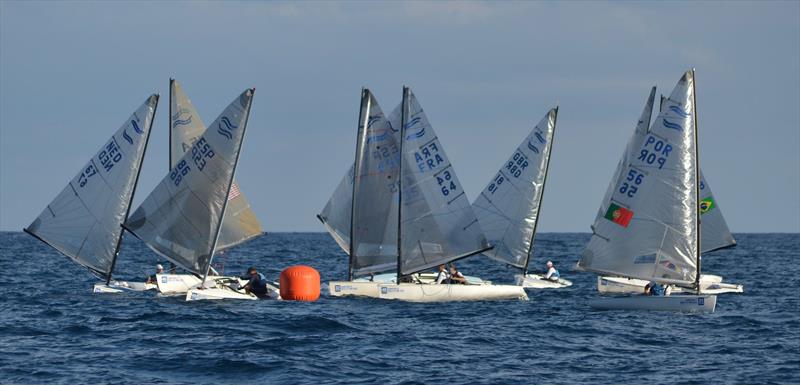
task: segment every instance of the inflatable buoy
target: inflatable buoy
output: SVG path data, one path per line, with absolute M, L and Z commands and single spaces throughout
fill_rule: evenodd
M 320 276 L 319 272 L 310 266 L 299 265 L 289 267 L 283 270 L 280 275 L 280 295 L 283 300 L 308 301 L 316 301 L 320 295 Z

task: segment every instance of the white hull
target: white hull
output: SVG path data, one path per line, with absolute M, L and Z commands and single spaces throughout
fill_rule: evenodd
M 573 284 L 571 281 L 559 278 L 556 282 L 548 279 L 544 279 L 542 275 L 534 274 L 528 274 L 523 277 L 520 273 L 519 275 L 515 275 L 516 284 L 526 289 L 540 289 L 563 288 L 569 287 Z
M 714 313 L 716 302 L 716 295 L 684 295 L 662 296 L 654 296 L 636 295 L 638 296 L 597 298 L 589 301 L 589 306 L 596 309 L 613 310 L 638 310 L 661 311 L 683 312 L 694 313 Z
M 156 274 L 156 281 L 159 293 L 166 296 L 175 295 L 183 295 L 189 291 L 190 289 L 198 287 L 201 283 L 202 279 L 190 274 Z M 236 277 L 207 276 L 207 282 L 211 282 L 222 279 L 225 280 L 238 280 L 238 278 Z
M 236 290 L 246 284 L 246 281 L 240 280 L 232 281 L 219 278 L 216 282 L 211 284 L 207 281 L 205 288 L 193 288 L 187 291 L 185 297 L 186 301 L 213 300 L 233 299 L 236 300 L 258 300 L 259 298 L 252 294 L 247 294 L 242 290 Z M 268 293 L 266 297 L 274 299 L 280 299 L 279 290 L 277 287 L 267 284 Z
M 485 284 L 479 285 L 444 284 L 394 283 L 338 281 L 333 281 L 328 284 L 330 296 L 355 296 L 406 301 L 411 302 L 433 302 L 466 301 L 511 300 L 529 300 L 522 286 Z
M 93 293 L 119 293 L 125 291 L 142 291 L 153 290 L 158 287 L 154 284 L 150 284 L 142 282 L 112 281 L 109 286 L 103 283 L 98 283 L 94 284 L 93 289 Z
M 650 281 L 630 278 L 617 277 L 599 276 L 597 286 L 599 292 L 604 293 L 637 294 L 642 294 L 645 287 Z M 714 275 L 701 275 L 701 294 L 743 293 L 743 285 L 722 283 L 722 277 Z M 673 287 L 671 293 L 677 293 L 690 292 L 679 287 Z

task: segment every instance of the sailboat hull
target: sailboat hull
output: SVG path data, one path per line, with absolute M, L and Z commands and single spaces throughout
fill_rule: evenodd
M 645 287 L 649 281 L 630 278 L 618 277 L 600 276 L 598 279 L 597 288 L 600 293 L 608 293 L 639 294 L 643 293 Z M 712 294 L 739 293 L 743 293 L 743 286 L 738 284 L 721 283 L 722 277 L 714 275 L 701 275 L 701 294 Z M 674 287 L 671 293 L 682 293 L 683 289 L 679 287 Z
M 187 293 L 190 289 L 195 288 L 201 284 L 202 279 L 190 274 L 157 274 L 156 276 L 157 286 L 159 293 L 164 296 L 183 295 Z M 209 281 L 226 280 L 230 280 L 230 281 L 238 279 L 237 277 L 210 276 L 206 279 Z
M 157 288 L 156 284 L 151 284 L 140 282 L 112 281 L 109 285 L 102 283 L 96 283 L 93 287 L 93 293 L 120 293 L 126 291 L 142 291 L 153 290 Z
M 560 278 L 556 281 L 549 280 L 538 274 L 528 274 L 523 277 L 520 273 L 520 275 L 515 275 L 515 280 L 516 284 L 526 289 L 549 289 L 564 288 L 572 286 L 572 282 L 568 280 Z
M 393 283 L 334 281 L 329 283 L 330 296 L 355 296 L 415 302 L 481 301 L 502 300 L 529 300 L 522 286 L 506 285 L 448 285 L 405 283 L 397 284 Z
M 694 313 L 713 313 L 716 305 L 716 295 L 683 295 L 661 296 L 650 296 L 638 295 L 640 296 L 616 297 L 598 298 L 589 301 L 589 306 L 596 309 L 611 310 L 634 310 L 665 311 Z

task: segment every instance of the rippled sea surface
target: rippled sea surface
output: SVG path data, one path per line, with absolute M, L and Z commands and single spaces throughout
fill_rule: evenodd
M 697 315 L 651 312 L 599 311 L 590 309 L 586 301 L 596 295 L 596 275 L 571 271 L 589 234 L 542 234 L 537 236 L 534 266 L 543 266 L 543 257 L 554 260 L 564 276 L 575 283 L 570 289 L 530 291 L 530 301 L 418 304 L 367 299 L 330 298 L 325 291 L 317 303 L 269 301 L 184 302 L 182 297 L 156 297 L 155 293 L 91 294 L 92 275 L 35 239 L 22 233 L 0 233 L 0 383 L 487 383 L 796 383 L 800 378 L 800 310 L 798 269 L 800 242 L 799 234 L 737 234 L 738 247 L 705 255 L 704 271 L 724 276 L 726 282 L 744 283 L 745 294 L 719 296 L 715 314 Z M 324 282 L 346 276 L 346 256 L 325 233 L 269 233 L 218 258 L 228 273 L 239 273 L 252 263 L 274 281 L 283 268 L 302 263 L 318 268 Z M 117 278 L 141 281 L 159 259 L 139 241 L 127 236 L 118 260 Z M 516 271 L 479 256 L 460 262 L 462 272 L 498 282 L 510 282 Z

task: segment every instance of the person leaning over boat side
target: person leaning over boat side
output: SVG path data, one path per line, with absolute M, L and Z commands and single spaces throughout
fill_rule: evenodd
M 247 271 L 247 274 L 240 277 L 241 279 L 249 281 L 241 288 L 248 294 L 252 293 L 259 298 L 263 298 L 267 297 L 267 282 L 265 276 L 257 271 L 256 267 L 251 266 Z
M 149 284 L 154 284 L 158 281 L 156 275 L 158 274 L 162 274 L 164 269 L 162 265 L 157 263 L 156 268 L 156 273 L 152 275 L 148 276 L 146 283 Z
M 645 295 L 660 296 L 664 296 L 668 295 L 666 287 L 654 281 L 652 281 L 646 285 L 644 291 Z
M 467 282 L 466 278 L 465 277 L 462 273 L 458 271 L 454 263 L 450 263 L 450 282 L 448 283 L 455 284 L 466 284 Z
M 560 277 L 560 274 L 552 262 L 553 261 L 547 261 L 546 265 L 547 269 L 546 273 L 545 274 L 544 279 L 554 281 L 558 281 Z
M 439 270 L 435 280 L 435 284 L 442 284 L 447 283 L 450 277 L 449 273 L 448 273 L 444 264 L 440 264 L 438 268 Z

